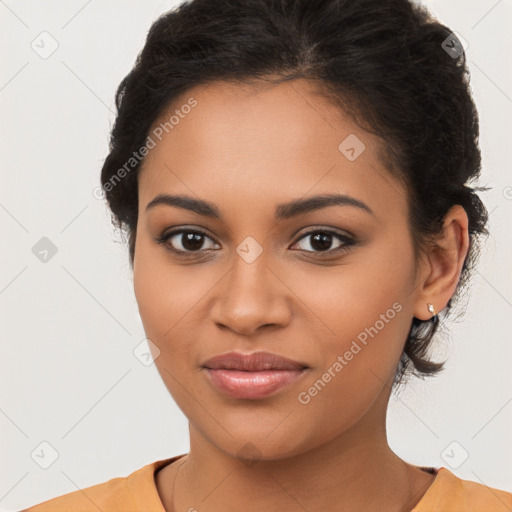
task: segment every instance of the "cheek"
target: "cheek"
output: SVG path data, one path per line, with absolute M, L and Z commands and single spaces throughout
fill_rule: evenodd
M 388 339 L 390 343 L 401 344 L 410 324 L 410 306 L 413 300 L 413 278 L 414 264 L 412 248 L 405 240 L 400 244 L 391 242 L 384 237 L 379 242 L 348 255 L 338 266 L 310 268 L 306 271 L 296 271 L 296 276 L 288 275 L 288 282 L 293 282 L 293 290 L 305 305 L 303 317 L 309 309 L 310 320 L 321 328 L 333 350 L 342 350 L 345 344 L 365 333 L 376 325 L 380 337 Z
M 153 248 L 141 238 L 137 247 L 133 276 L 134 290 L 146 337 L 158 348 L 150 347 L 155 365 L 167 389 L 177 404 L 187 416 L 193 414 L 191 407 L 190 392 L 196 394 L 190 386 L 191 372 L 195 365 L 194 353 L 190 349 L 190 342 L 194 327 L 192 320 L 195 308 L 199 307 L 200 298 L 206 291 L 201 294 L 186 278 L 186 274 L 179 266 L 166 264 L 165 253 L 162 257 L 160 248 Z
M 138 239 L 133 272 L 134 290 L 140 314 L 148 337 L 153 336 L 158 344 L 163 346 L 166 339 L 173 336 L 176 329 L 187 320 L 187 314 L 193 313 L 194 308 L 200 307 L 200 301 L 208 290 L 207 283 L 198 287 L 197 279 L 190 280 L 191 268 L 169 263 L 169 259 L 163 247 L 153 247 L 151 242 L 142 234 L 140 239 Z
M 337 335 L 325 337 L 319 342 L 317 351 L 321 356 L 322 363 L 314 368 L 314 372 L 298 391 L 294 399 L 297 404 L 301 429 L 315 433 L 317 439 L 331 438 L 355 425 L 373 408 L 384 414 L 387 398 L 402 351 L 409 327 L 406 311 L 399 302 L 390 303 L 383 299 L 381 307 L 363 308 L 355 306 L 340 312 L 336 319 L 333 314 L 330 321 Z
M 146 337 L 150 339 L 158 349 L 154 358 L 156 366 L 168 390 L 182 410 L 191 398 L 184 389 L 191 391 L 194 387 L 194 373 L 201 359 L 201 351 L 197 341 L 207 338 L 203 333 L 206 323 L 209 292 L 222 277 L 222 273 L 206 265 L 202 269 L 170 262 L 170 257 L 162 247 L 153 245 L 151 240 L 143 234 L 138 241 L 133 276 L 134 290 Z
M 412 320 L 412 308 L 411 279 L 413 272 L 413 252 L 407 244 L 375 247 L 347 261 L 346 265 L 307 277 L 300 281 L 302 289 L 296 295 L 308 297 L 307 306 L 315 314 L 308 328 L 311 332 L 316 324 L 323 334 L 314 340 L 318 347 L 319 363 L 314 375 L 304 387 L 303 403 L 311 403 L 311 409 L 338 406 L 343 406 L 345 414 L 339 414 L 338 418 L 354 419 L 365 410 L 394 375 Z

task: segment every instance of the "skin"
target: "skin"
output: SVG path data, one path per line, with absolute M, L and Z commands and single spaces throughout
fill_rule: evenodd
M 191 97 L 199 102 L 146 156 L 139 179 L 139 212 L 133 271 L 135 295 L 147 337 L 158 347 L 155 364 L 170 393 L 189 421 L 190 453 L 156 473 L 156 485 L 166 510 L 230 511 L 295 510 L 411 511 L 432 483 L 435 477 L 400 459 L 387 445 L 386 412 L 395 371 L 413 318 L 429 319 L 428 302 L 440 312 L 454 293 L 468 248 L 467 216 L 461 207 L 453 207 L 446 217 L 442 234 L 415 259 L 408 217 L 408 198 L 405 187 L 388 171 L 378 157 L 381 140 L 365 132 L 318 94 L 307 80 L 296 80 L 274 86 L 257 87 L 218 82 L 189 89 L 154 123 L 155 127 Z M 247 352 L 268 351 L 309 365 L 308 371 L 296 382 L 263 400 L 241 400 L 226 397 L 212 387 L 201 364 L 208 358 L 231 351 Z M 371 326 L 397 302 L 402 309 L 305 405 L 297 397 L 312 386 L 365 329 Z M 345 194 L 364 202 L 374 213 L 349 205 L 335 205 L 276 222 L 273 213 L 277 205 L 296 199 L 331 193 Z M 217 205 L 222 221 L 169 205 L 159 205 L 146 211 L 148 203 L 159 193 L 188 195 Z M 181 257 L 154 240 L 167 230 L 180 227 L 208 232 L 194 251 L 178 233 L 166 245 L 189 253 Z M 334 250 L 345 243 L 333 235 L 327 258 L 311 236 L 324 229 L 352 235 L 356 242 L 335 254 Z M 349 161 L 337 147 L 351 133 L 365 143 L 365 151 L 354 161 Z M 264 251 L 250 264 L 236 252 L 237 247 L 250 235 Z M 175 496 L 172 491 L 178 465 Z

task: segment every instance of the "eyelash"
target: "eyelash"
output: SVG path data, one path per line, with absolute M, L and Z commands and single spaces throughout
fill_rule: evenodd
M 347 250 L 357 242 L 354 239 L 347 235 L 345 235 L 329 229 L 320 229 L 318 228 L 302 234 L 301 237 L 292 245 L 295 245 L 303 239 L 315 234 L 325 234 L 330 235 L 338 239 L 343 245 L 335 249 L 331 249 L 324 251 L 315 251 L 303 250 L 303 252 L 317 254 L 321 259 L 324 255 L 329 256 L 341 253 Z M 161 235 L 154 240 L 160 244 L 165 244 L 166 249 L 180 256 L 189 257 L 196 255 L 202 252 L 213 251 L 218 249 L 210 249 L 194 251 L 184 251 L 171 248 L 167 242 L 171 238 L 179 234 L 190 233 L 200 235 L 209 238 L 216 243 L 207 233 L 199 229 L 185 229 L 181 228 Z

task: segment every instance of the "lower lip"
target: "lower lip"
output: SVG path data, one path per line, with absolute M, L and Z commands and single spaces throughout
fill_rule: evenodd
M 254 371 L 246 371 L 219 369 L 212 369 L 206 368 L 207 372 L 210 377 L 210 381 L 214 386 L 218 390 L 229 397 L 241 399 L 259 399 L 267 397 L 275 393 L 299 379 L 306 370 L 276 370 Z

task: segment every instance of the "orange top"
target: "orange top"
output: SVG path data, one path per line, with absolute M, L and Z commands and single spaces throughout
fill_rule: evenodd
M 165 512 L 157 490 L 154 478 L 156 470 L 184 456 L 184 454 L 167 459 L 159 460 L 145 466 L 126 477 L 120 477 L 57 497 L 31 507 L 21 512 L 99 512 Z M 512 512 L 512 493 L 489 487 L 482 484 L 460 479 L 445 467 L 435 470 L 436 477 L 421 500 L 411 512 Z

